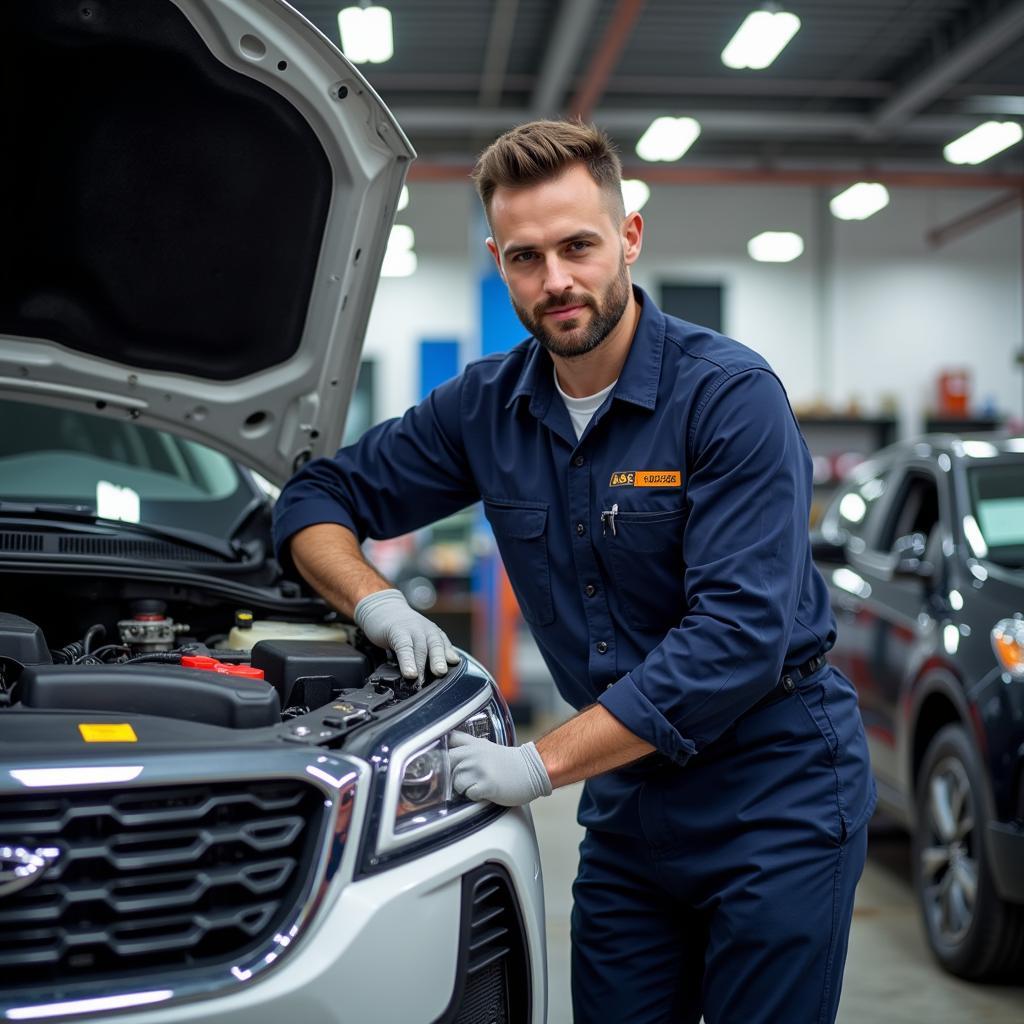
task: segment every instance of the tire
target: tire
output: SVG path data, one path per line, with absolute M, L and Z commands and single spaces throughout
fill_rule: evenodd
M 1024 907 L 1002 901 L 995 891 L 986 849 L 987 814 L 981 761 L 964 729 L 958 724 L 944 726 L 933 738 L 924 755 L 916 789 L 916 826 L 913 839 L 913 883 L 931 951 L 942 967 L 953 974 L 973 980 L 997 980 L 1024 968 Z

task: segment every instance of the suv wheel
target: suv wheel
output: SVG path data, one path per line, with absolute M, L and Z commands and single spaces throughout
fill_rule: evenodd
M 987 824 L 981 764 L 973 746 L 961 725 L 948 725 L 938 732 L 927 748 L 918 780 L 916 796 L 917 825 L 913 843 L 914 884 L 931 949 L 942 966 L 956 975 L 977 980 L 999 977 L 1024 960 L 1024 907 L 1008 904 L 998 898 L 988 866 L 985 838 Z

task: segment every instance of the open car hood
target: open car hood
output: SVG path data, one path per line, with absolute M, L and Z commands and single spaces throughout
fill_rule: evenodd
M 0 91 L 6 142 L 0 168 L 0 396 L 123 416 L 200 441 L 281 483 L 309 457 L 334 452 L 341 436 L 379 271 L 403 178 L 414 151 L 384 104 L 334 45 L 281 0 L 9 0 L 3 5 L 7 59 L 0 65 Z

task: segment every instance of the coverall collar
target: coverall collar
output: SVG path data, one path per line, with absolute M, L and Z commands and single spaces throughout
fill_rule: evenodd
M 665 317 L 643 290 L 634 284 L 633 289 L 635 299 L 640 305 L 640 318 L 625 362 L 611 397 L 622 400 L 648 410 L 654 410 L 660 377 L 665 336 Z M 539 342 L 534 339 L 516 385 L 506 407 L 512 406 L 519 397 L 530 395 L 530 413 L 541 421 L 545 419 L 555 393 L 551 357 Z

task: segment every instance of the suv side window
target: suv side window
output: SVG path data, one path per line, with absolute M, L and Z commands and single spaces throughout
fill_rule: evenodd
M 895 496 L 879 539 L 879 549 L 892 558 L 894 564 L 906 559 L 935 559 L 938 554 L 936 549 L 941 540 L 939 491 L 935 477 L 925 470 L 909 468 Z
M 867 547 L 879 510 L 885 504 L 881 500 L 888 490 L 891 473 L 889 467 L 874 473 L 858 474 L 837 494 L 822 520 L 822 534 L 830 540 L 846 544 L 849 551 L 855 554 L 863 552 Z
M 939 522 L 939 503 L 937 486 L 933 476 L 924 472 L 911 470 L 907 473 L 899 492 L 893 503 L 890 515 L 880 538 L 879 546 L 882 551 L 895 552 L 904 538 L 914 535 L 921 535 L 926 542 Z

